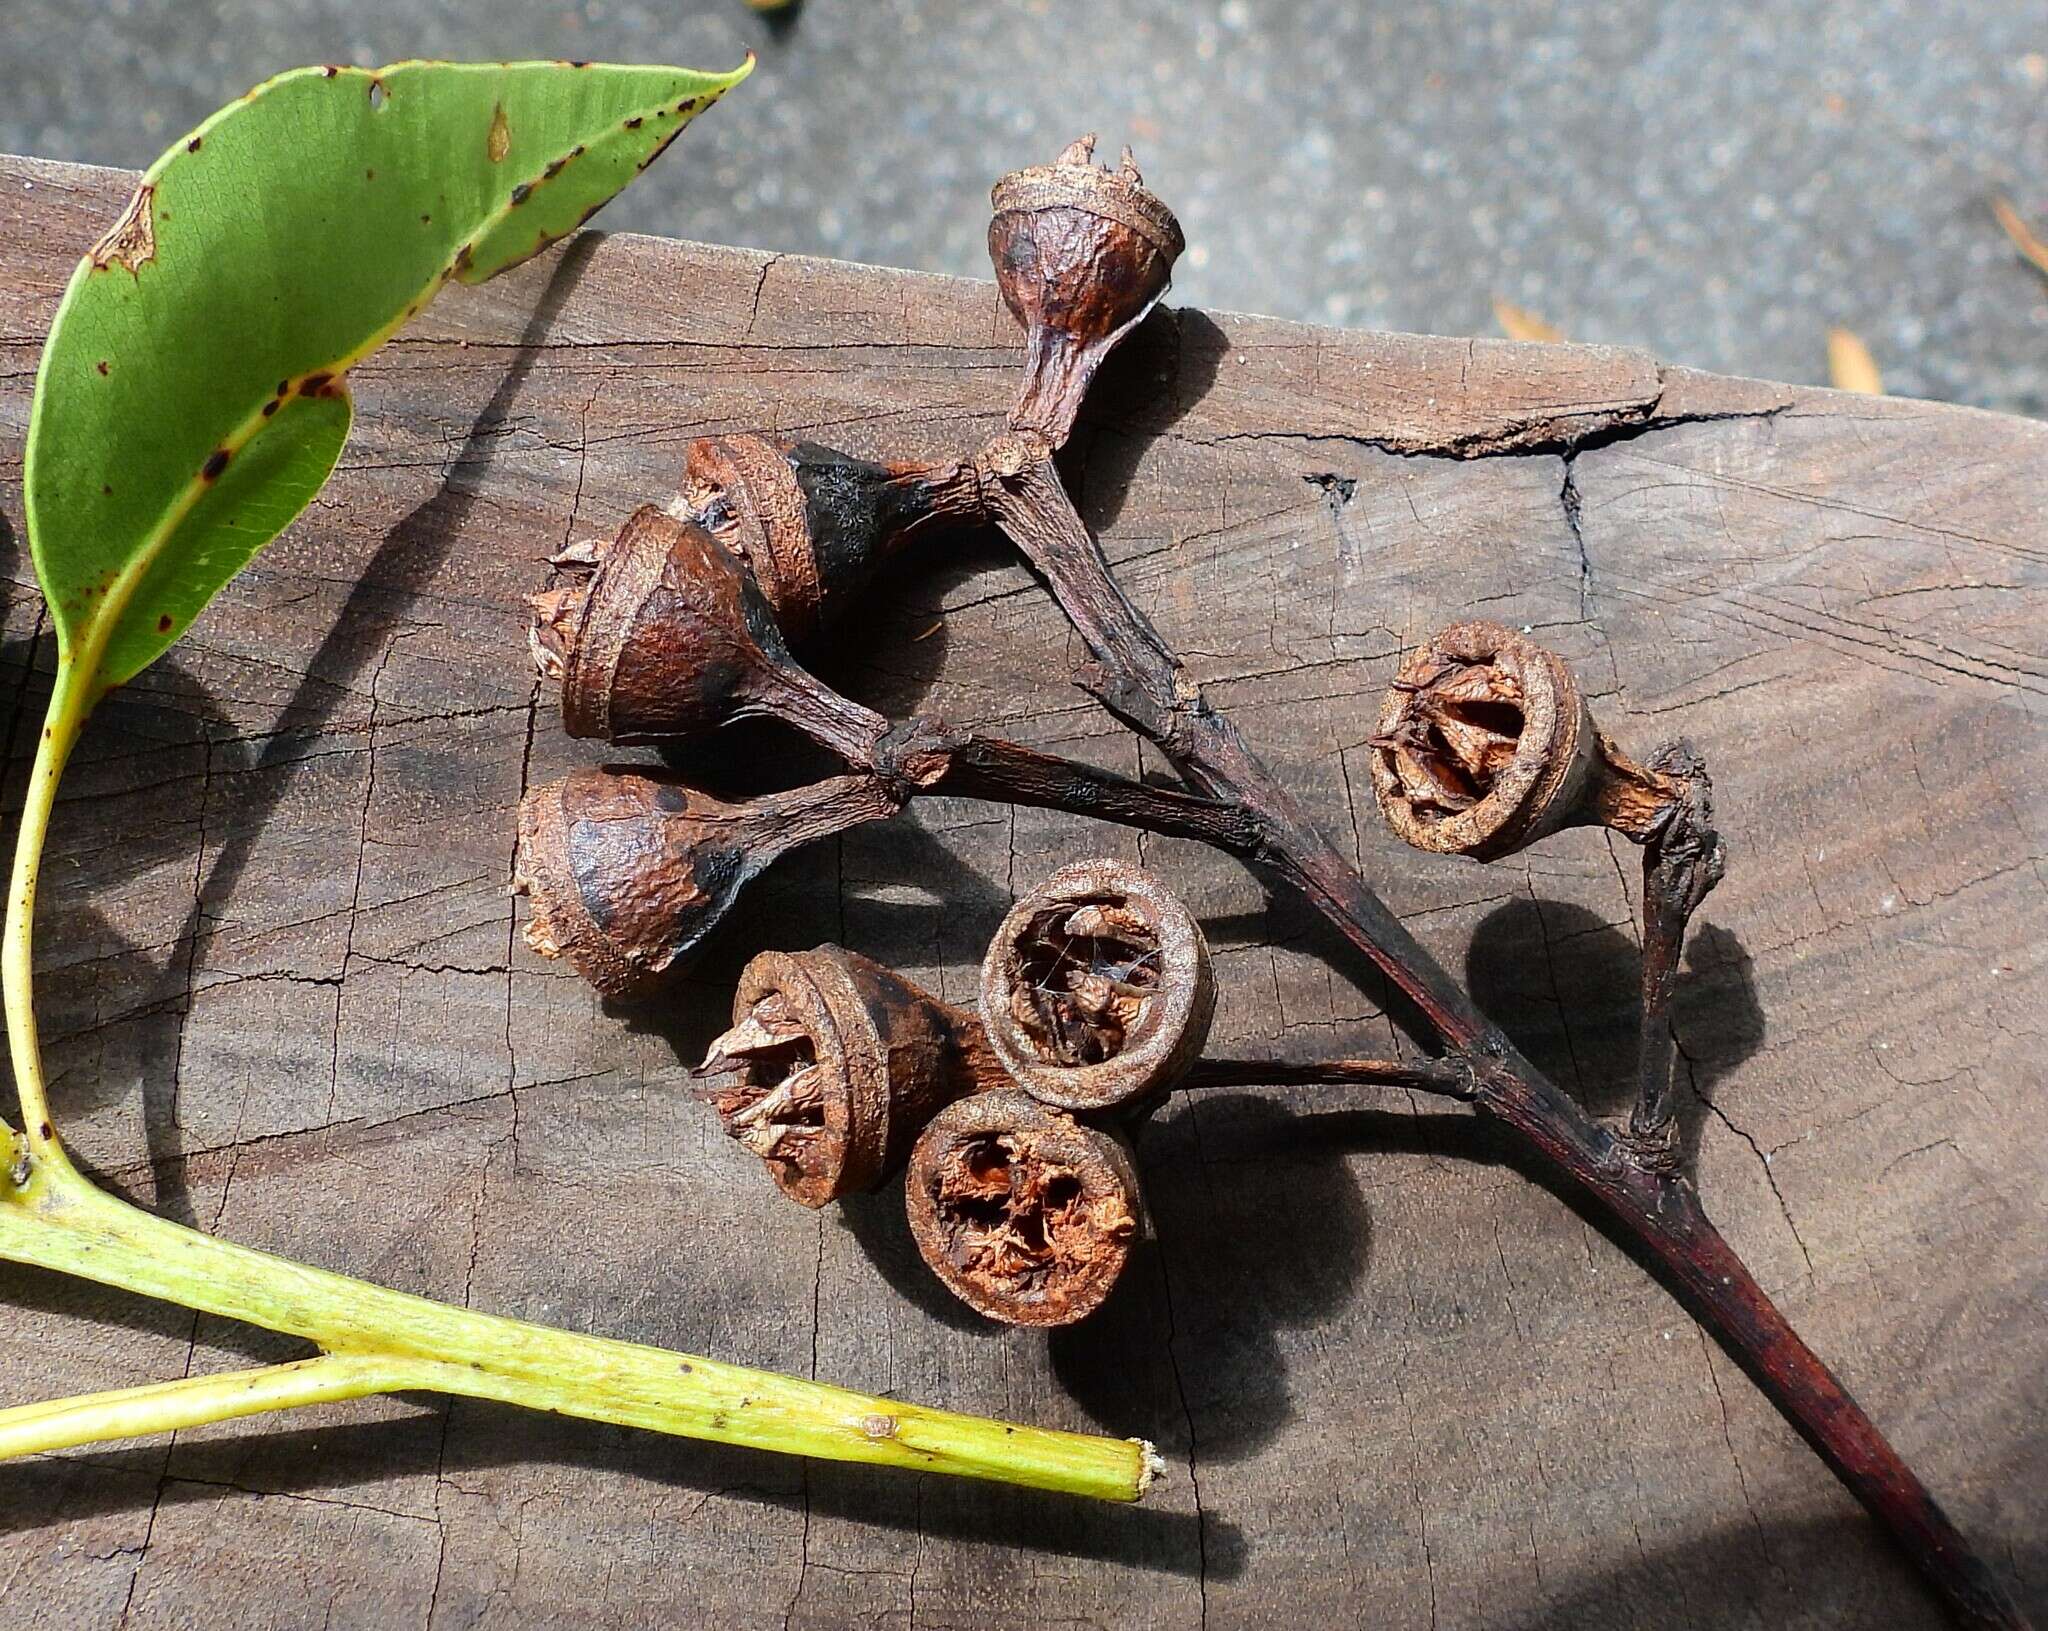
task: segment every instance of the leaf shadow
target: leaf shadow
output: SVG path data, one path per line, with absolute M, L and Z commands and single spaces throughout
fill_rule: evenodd
M 126 1000 L 118 1020 L 162 1021 L 139 1046 L 144 1160 L 121 1174 L 146 1173 L 141 1182 L 88 1167 L 88 1175 L 188 1226 L 198 1226 L 179 1112 L 179 1052 L 207 946 L 310 738 L 316 738 L 448 555 L 489 476 L 502 427 L 546 337 L 599 241 L 583 233 L 563 250 L 532 310 L 506 373 L 469 430 L 436 490 L 386 532 L 277 717 L 290 725 L 254 738 L 238 735 L 225 710 L 176 656 L 103 702 L 95 727 L 123 726 L 148 735 L 153 718 L 169 710 L 188 746 L 202 744 L 201 830 L 212 783 L 233 777 L 237 790 L 232 826 L 194 886 L 192 903 L 163 958 L 123 937 L 88 900 L 69 908 L 73 935 L 110 948 L 92 959 L 92 1005 L 110 991 Z M 10 1277 L 9 1287 L 49 1310 L 144 1331 L 159 1331 L 158 1305 L 67 1278 L 24 1273 Z M 101 881 L 118 880 L 159 864 L 190 839 L 174 822 L 109 827 L 107 837 L 120 856 Z M 109 1079 L 91 1060 L 52 1079 L 53 1105 L 89 1110 L 108 1103 Z M 210 1321 L 208 1338 L 245 1353 L 267 1355 L 268 1335 Z M 35 679 L 31 648 L 0 656 L 23 667 L 23 715 Z M 19 550 L 10 524 L 0 545 L 10 577 Z
M 290 782 L 289 763 L 307 738 L 318 735 L 359 679 L 405 623 L 408 612 L 448 555 L 487 481 L 514 401 L 540 354 L 539 348 L 593 254 L 598 239 L 588 234 L 574 238 L 555 264 L 529 317 L 505 374 L 466 434 L 435 491 L 391 527 L 370 557 L 278 717 L 293 721 L 289 729 L 270 734 L 253 753 L 244 745 L 223 742 L 221 771 L 257 791 L 238 806 L 236 823 L 198 887 L 181 939 L 191 941 L 194 968 L 204 956 L 210 918 L 217 922 Z M 153 1073 L 144 1083 L 145 1125 L 150 1163 L 159 1176 L 158 1208 L 188 1225 L 196 1222 L 183 1169 L 176 1068 Z

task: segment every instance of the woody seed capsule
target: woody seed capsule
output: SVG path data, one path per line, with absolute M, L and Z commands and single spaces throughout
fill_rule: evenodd
M 756 434 L 700 438 L 689 445 L 683 503 L 690 517 L 717 535 L 751 570 L 785 637 L 799 648 L 836 620 L 881 565 L 914 538 L 944 526 L 978 520 L 982 512 L 973 467 L 965 462 L 929 466 L 874 463 L 818 444 Z
M 815 680 L 792 659 L 772 611 L 744 564 L 710 531 L 647 505 L 636 511 L 613 541 L 580 543 L 553 559 L 564 581 L 534 597 L 530 641 L 538 671 L 561 682 L 563 723 L 570 734 L 622 744 L 691 737 L 752 714 L 779 717 L 841 753 L 849 743 L 870 741 L 886 723 Z
M 1167 206 L 1145 186 L 1128 147 L 1115 173 L 1091 163 L 1095 139 L 1091 134 L 1072 143 L 1053 164 L 1013 171 L 995 184 L 988 243 L 1002 299 L 1027 330 L 1026 380 L 1008 419 L 1013 429 L 1035 431 L 1054 449 L 1064 444 L 1095 372 L 1114 346 L 1143 319 L 1167 288 L 1172 266 L 1185 244 L 1180 226 Z
M 1658 769 L 1637 764 L 1595 725 L 1578 680 L 1564 659 L 1498 623 L 1474 620 L 1441 629 L 1404 664 L 1390 687 L 1372 743 L 1374 792 L 1394 832 L 1416 848 L 1486 860 L 1510 854 L 1568 825 L 1600 824 L 1644 842 L 1681 794 L 1680 781 Z
M 817 1208 L 846 1194 L 872 1188 L 903 1165 L 917 1136 L 943 1107 L 999 1077 L 975 1023 L 892 971 L 841 947 L 828 945 L 799 953 L 762 952 L 743 969 L 733 1001 L 733 1027 L 711 1044 L 699 1075 L 733 1073 L 733 1081 L 708 1095 L 730 1136 L 761 1158 L 778 1186 L 803 1205 Z
M 986 1317 L 1013 1325 L 1056 1326 L 1075 1323 L 1099 1307 L 1115 1284 L 1144 1225 L 1141 1192 L 1128 1147 L 1113 1131 L 1085 1125 L 1014 1088 L 999 1088 L 960 1099 L 938 1115 L 915 1143 L 906 1179 L 906 1208 L 912 1235 L 924 1260 L 951 1291 Z
M 1098 1110 L 1166 1092 L 1187 1073 L 1204 1047 L 1214 1010 L 1215 988 L 1206 939 L 1182 902 L 1156 878 L 1134 866 L 1111 860 L 1090 860 L 1063 867 L 1014 906 L 992 940 L 981 973 L 978 1003 L 992 1052 L 1025 1090 L 1047 1104 L 1070 1110 Z
M 844 776 L 734 804 L 712 798 L 674 775 L 591 768 L 534 789 L 521 801 L 513 888 L 532 900 L 525 940 L 539 955 L 565 958 L 607 998 L 647 997 L 690 961 L 751 880 L 788 849 L 895 812 L 900 801 L 870 776 Z

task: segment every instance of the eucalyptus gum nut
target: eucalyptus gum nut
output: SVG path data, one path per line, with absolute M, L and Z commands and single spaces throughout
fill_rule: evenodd
M 1374 790 L 1383 814 L 1396 834 L 1416 848 L 1486 861 L 1513 853 L 1564 827 L 1599 823 L 1642 843 L 1654 833 L 1680 794 L 1679 780 L 1657 767 L 1637 764 L 1596 726 L 1576 675 L 1563 658 L 1501 624 L 1475 619 L 1441 629 L 1408 659 L 1390 686 L 1371 747 Z
M 1053 164 L 1022 169 L 1004 176 L 993 189 L 988 245 L 1002 299 L 1027 330 L 1026 378 L 1009 418 L 1012 428 L 1040 432 L 1054 448 L 1064 444 L 1095 371 L 1110 351 L 1149 312 L 1168 286 L 1173 263 L 1185 244 L 1180 226 L 1168 207 L 1145 186 L 1127 147 L 1115 173 L 1090 163 L 1095 139 L 1091 134 L 1070 145 Z
M 520 803 L 513 887 L 532 901 L 525 941 L 537 954 L 566 960 L 607 998 L 635 1000 L 655 994 L 693 958 L 751 880 L 781 854 L 799 845 L 896 812 L 901 802 L 871 776 L 845 776 L 735 804 L 715 799 L 672 773 L 647 774 L 617 769 L 586 769 L 531 790 Z
M 1206 1043 L 1214 1011 L 1215 985 L 1206 938 L 1184 904 L 1153 875 L 1126 863 L 1101 858 L 1064 866 L 1016 903 L 997 930 L 982 967 L 977 1001 L 991 1052 L 1022 1088 L 1044 1104 L 1087 1112 L 1128 1104 L 1167 1092 L 1191 1070 Z M 1139 946 L 1142 955 L 1098 968 L 1080 962 L 1059 944 L 1085 941 Z M 1126 918 L 1133 933 L 1092 934 L 1076 924 L 1081 913 Z M 1061 1047 L 1064 1024 L 1071 1022 L 1083 1033 L 1079 1050 Z
M 793 1200 L 815 1209 L 847 1194 L 874 1188 L 903 1166 L 918 1135 L 940 1110 L 998 1076 L 973 1022 L 902 976 L 842 947 L 827 945 L 798 953 L 763 952 L 741 972 L 732 1007 L 734 1029 L 714 1043 L 701 1071 L 736 1070 L 736 1086 L 712 1097 L 734 1137 L 795 1068 L 811 1071 L 803 1104 L 770 1120 L 791 1132 L 759 1152 L 772 1178 Z M 758 1013 L 772 1012 L 778 1021 L 771 1032 L 750 1024 Z
M 923 530 L 980 519 L 981 505 L 970 463 L 931 465 L 873 462 L 812 442 L 748 433 L 698 439 L 689 446 L 682 503 L 688 515 L 714 531 L 748 565 L 788 640 L 800 647 L 838 619 L 883 563 Z
M 1375 793 L 1384 815 L 1398 836 L 1417 848 L 1486 860 L 1514 851 L 1571 821 L 1594 763 L 1595 730 L 1577 678 L 1562 658 L 1498 623 L 1475 619 L 1441 629 L 1409 658 L 1392 683 L 1382 708 L 1372 762 Z
M 746 714 L 783 711 L 797 692 L 816 685 L 791 659 L 773 614 L 742 562 L 706 529 L 647 504 L 635 512 L 612 542 L 578 547 L 555 559 L 570 581 L 533 597 L 532 644 L 543 673 L 559 673 L 563 724 L 571 735 L 623 744 L 698 736 Z
M 955 1101 L 929 1123 L 912 1151 L 905 1184 L 907 1221 L 922 1258 L 951 1292 L 986 1317 L 1011 1325 L 1050 1327 L 1075 1323 L 1095 1311 L 1111 1293 L 1145 1227 L 1142 1193 L 1129 1147 L 1117 1134 L 1042 1104 L 1018 1087 L 992 1089 Z

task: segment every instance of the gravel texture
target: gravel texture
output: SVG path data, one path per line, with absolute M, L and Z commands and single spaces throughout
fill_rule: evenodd
M 2048 0 L 1884 0 L 1369 6 L 1350 0 L 994 0 L 972 7 L 905 0 L 814 0 L 771 18 L 732 0 L 695 3 L 379 0 L 8 0 L 0 9 L 0 148 L 135 167 L 269 70 L 315 60 L 376 63 L 406 56 L 564 56 L 727 65 L 751 46 L 762 68 L 601 218 L 606 225 L 985 276 L 985 189 L 1004 168 L 1047 158 L 1078 130 L 1099 129 L 1109 157 L 1125 139 L 1186 226 L 1189 243 L 1172 298 L 1346 325 L 1493 334 L 1495 297 L 1538 312 L 1574 338 L 1644 345 L 1664 358 L 1725 371 L 1823 382 L 1826 328 L 1839 322 L 1866 339 L 1891 390 L 2037 414 L 2048 408 L 2048 281 L 2017 258 L 1991 218 L 1989 199 L 2003 192 L 2048 236 Z

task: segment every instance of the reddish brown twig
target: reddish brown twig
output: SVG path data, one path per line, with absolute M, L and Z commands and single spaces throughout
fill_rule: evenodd
M 1180 232 L 1126 156 L 1116 173 L 1091 167 L 1087 143 L 998 185 L 989 242 L 1005 304 L 1026 324 L 1026 375 L 1008 426 L 966 463 L 920 467 L 865 466 L 842 477 L 851 508 L 823 506 L 797 467 L 823 451 L 754 446 L 745 472 L 716 476 L 710 453 L 693 462 L 696 519 L 732 540 L 777 601 L 736 580 L 702 528 L 664 537 L 662 565 L 649 547 L 619 612 L 597 617 L 574 587 L 542 598 L 536 648 L 544 667 L 563 664 L 567 713 L 617 736 L 702 729 L 743 713 L 776 711 L 839 753 L 859 774 L 791 798 L 808 830 L 891 812 L 918 790 L 959 791 L 1085 813 L 1213 842 L 1319 910 L 1416 1007 L 1448 1052 L 1433 1064 L 1354 1061 L 1355 1076 L 1468 1098 L 1503 1122 L 1538 1160 L 1665 1269 L 1671 1285 L 1972 1626 L 2024 1627 L 2017 1605 L 1854 1401 L 1790 1326 L 1715 1229 L 1677 1160 L 1668 1009 L 1686 925 L 1723 865 L 1703 765 L 1677 745 L 1639 766 L 1597 732 L 1564 666 L 1491 625 L 1462 625 L 1434 641 L 1407 696 L 1434 689 L 1410 736 L 1383 720 L 1382 805 L 1409 841 L 1484 858 L 1578 821 L 1602 821 L 1644 846 L 1646 914 L 1638 1097 L 1628 1128 L 1618 1134 L 1590 1116 L 1530 1064 L 1406 930 L 1202 693 L 1153 624 L 1123 594 L 1052 466 L 1097 367 L 1161 296 Z M 1093 657 L 1076 680 L 1160 749 L 1195 791 L 1176 795 L 917 719 L 897 728 L 820 687 L 791 661 L 772 628 L 776 610 L 804 626 L 826 615 L 824 602 L 914 528 L 979 512 L 996 521 L 1046 582 Z M 1098 1239 L 1064 1267 L 1010 1250 L 1072 1201 L 1028 1172 L 987 1242 L 947 1225 L 931 1238 L 1009 1277 L 1066 1276 L 1061 1317 L 1100 1301 L 1137 1217 L 1105 1202 Z M 622 687 L 616 654 L 660 658 L 683 652 L 679 690 L 642 673 Z M 578 618 L 595 634 L 588 677 L 569 666 L 567 635 Z M 1488 663 L 1510 680 L 1520 717 L 1488 711 Z M 971 1160 L 931 1191 L 948 1204 L 975 1197 Z M 1028 1135 L 1067 1159 L 1067 1126 L 1052 1121 Z M 709 926 L 694 893 L 683 917 Z M 941 1115 L 967 1119 L 976 1094 Z
M 1625 1236 L 1640 1242 L 1667 1268 L 1689 1305 L 1947 1598 L 1964 1624 L 2013 1630 L 2028 1623 L 2002 1582 L 1977 1556 L 1921 1481 L 1793 1328 L 1713 1226 L 1688 1176 L 1639 1164 L 1626 1146 L 1523 1058 L 1315 828 L 1224 716 L 1213 709 L 1152 625 L 1118 590 L 1102 555 L 1060 485 L 1043 442 L 1023 463 L 1024 437 L 1000 436 L 985 455 L 990 505 L 1002 527 L 1039 571 L 1096 659 L 1078 682 L 1158 747 L 1197 790 L 1243 811 L 1256 827 L 1254 868 L 1272 882 L 1304 897 L 1425 1014 L 1446 1045 L 1476 1062 L 1476 1103 L 1514 1130 L 1547 1167 L 1592 1198 Z
M 1640 1243 L 1665 1267 L 1691 1307 L 1937 1586 L 1964 1623 L 2009 1630 L 2027 1624 L 2015 1600 L 1959 1533 L 1919 1479 L 1780 1312 L 1711 1223 L 1689 1178 L 1600 1125 L 1524 1058 L 1391 913 L 1218 711 L 1213 708 L 1151 621 L 1124 596 L 1057 476 L 1045 419 L 1013 414 L 1012 427 L 991 440 L 977 458 L 989 511 L 1049 587 L 1094 660 L 1076 679 L 1111 711 L 1155 744 L 1198 792 L 1240 808 L 1256 826 L 1253 865 L 1268 881 L 1301 895 L 1354 944 L 1476 1070 L 1476 1102 L 1512 1129 L 1550 1169 L 1593 1200 L 1623 1235 Z M 1660 922 L 1651 950 L 1659 1018 L 1676 952 L 1676 936 Z M 1668 1122 L 1668 1092 L 1651 1080 L 1657 1061 L 1651 1057 L 1638 1114 L 1660 1127 Z M 991 233 L 999 284 L 1010 268 Z M 1689 887 L 1674 878 L 1670 899 L 1683 899 Z M 1029 359 L 1043 350 L 1034 334 Z

